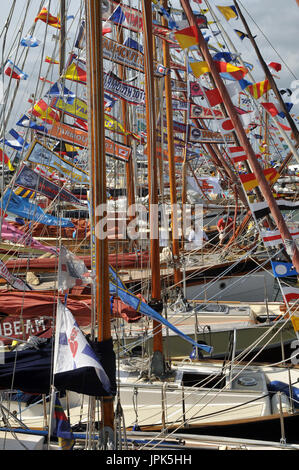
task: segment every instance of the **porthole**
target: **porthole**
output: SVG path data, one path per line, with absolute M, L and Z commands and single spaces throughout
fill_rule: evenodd
M 225 282 L 221 282 L 219 285 L 220 290 L 221 289 L 224 289 L 226 287 L 226 283 Z

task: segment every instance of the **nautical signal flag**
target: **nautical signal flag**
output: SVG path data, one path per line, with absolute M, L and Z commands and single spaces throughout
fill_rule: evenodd
M 278 261 L 271 261 L 272 268 L 274 276 L 280 278 L 278 277 L 294 276 L 298 275 L 298 274 L 291 262 L 289 263 Z
M 248 72 L 248 71 L 245 67 L 241 67 L 235 66 L 229 63 L 221 61 L 214 61 L 214 62 L 219 73 L 228 73 L 233 79 L 238 80 L 238 81 L 243 79 L 244 77 Z
M 233 18 L 238 18 L 237 10 L 236 10 L 235 6 L 231 5 L 232 6 L 217 6 L 218 10 L 220 11 L 227 21 L 228 21 Z
M 280 71 L 282 67 L 280 63 L 278 63 L 272 62 L 268 64 L 268 68 L 269 67 L 273 69 L 277 72 L 279 72 Z
M 10 171 L 14 171 L 14 168 L 10 160 L 6 154 L 5 154 L 1 148 L 0 149 L 0 161 L 5 163 L 8 167 Z
M 254 173 L 250 173 L 248 174 L 240 174 L 240 179 L 245 190 L 249 191 L 253 189 L 258 186 L 258 181 Z M 278 179 L 280 175 L 275 169 L 276 168 L 270 168 L 263 170 L 263 172 L 267 180 L 272 184 L 274 184 Z
M 240 39 L 243 40 L 246 38 L 248 38 L 248 35 L 245 33 L 239 30 L 235 29 L 234 30 Z
M 46 63 L 55 64 L 59 64 L 59 61 L 52 58 L 48 56 L 46 56 L 45 61 Z
M 229 152 L 229 155 L 231 159 L 234 163 L 238 163 L 247 160 L 247 156 L 242 146 L 237 146 L 235 147 L 230 147 L 228 148 Z
M 202 74 L 207 73 L 210 71 L 209 67 L 206 61 L 203 61 L 199 62 L 190 62 L 189 64 L 195 77 L 199 78 Z
M 38 117 L 44 121 L 49 124 L 53 123 L 55 120 L 56 122 L 60 121 L 60 117 L 59 113 L 54 110 L 42 99 L 40 99 L 33 107 L 30 111 L 28 112 L 37 117 Z
M 254 97 L 252 98 L 258 99 L 264 94 L 271 89 L 271 86 L 268 80 L 264 80 L 265 81 L 258 82 L 250 85 L 245 89 Z
M 68 67 L 65 73 L 64 78 L 77 82 L 81 83 L 86 84 L 87 78 L 86 65 L 81 61 L 76 63 L 73 61 Z
M 223 102 L 221 95 L 218 89 L 216 88 L 214 89 L 205 91 L 206 97 L 211 107 L 215 106 Z
M 20 80 L 26 80 L 28 77 L 29 76 L 25 73 L 19 68 L 10 60 L 8 60 L 5 66 L 4 71 L 5 74 L 15 79 Z
M 49 25 L 58 29 L 62 28 L 61 27 L 60 20 L 59 18 L 52 15 L 51 15 L 45 7 L 42 8 L 42 9 L 35 19 L 35 23 L 39 20 L 40 20 Z
M 190 26 L 174 33 L 174 35 L 179 44 L 182 49 L 185 49 L 198 44 L 199 42 L 198 38 L 197 27 L 195 26 Z
M 53 428 L 52 434 L 58 438 L 58 442 L 61 450 L 72 450 L 75 443 L 74 435 L 73 435 L 69 421 L 66 416 L 62 406 L 56 392 L 53 417 L 54 418 L 53 423 Z
M 25 47 L 37 47 L 41 42 L 41 41 L 30 35 L 25 36 L 27 37 L 21 39 L 20 45 L 24 46 Z

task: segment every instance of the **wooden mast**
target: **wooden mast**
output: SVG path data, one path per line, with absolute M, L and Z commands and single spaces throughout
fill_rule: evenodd
M 227 112 L 232 123 L 241 145 L 246 153 L 248 160 L 255 175 L 262 193 L 267 202 L 275 222 L 281 234 L 283 240 L 286 245 L 290 245 L 290 252 L 295 269 L 298 271 L 299 267 L 299 253 L 283 217 L 280 211 L 267 181 L 245 132 L 238 115 L 235 110 L 229 94 L 216 68 L 200 29 L 197 24 L 188 0 L 180 0 L 190 25 L 196 27 L 198 38 L 200 51 L 209 68 L 211 74 L 220 93 Z
M 177 204 L 176 178 L 175 173 L 175 158 L 174 144 L 173 121 L 172 95 L 171 90 L 171 81 L 170 74 L 166 73 L 164 81 L 165 89 L 166 113 L 167 131 L 168 153 L 169 176 L 170 188 L 171 216 L 172 246 L 172 250 L 174 261 L 174 282 L 177 287 L 182 279 L 181 272 L 178 265 L 179 261 L 179 244 L 178 235 Z M 167 41 L 163 41 L 163 65 L 168 70 L 170 66 L 170 60 L 169 45 Z M 162 19 L 162 25 L 167 26 L 168 22 L 163 16 Z M 163 0 L 163 7 L 167 9 L 167 0 Z
M 97 0 L 86 0 L 87 40 L 87 66 L 88 111 L 88 129 L 90 156 L 90 182 L 92 195 L 93 215 L 93 227 L 95 227 L 95 303 L 97 311 L 98 329 L 98 342 L 111 340 L 110 309 L 108 253 L 108 237 L 99 237 L 96 230 L 97 225 L 101 219 L 97 209 L 105 206 L 107 202 L 106 191 L 106 170 L 104 116 L 103 67 L 102 42 L 102 18 L 101 3 Z M 113 430 L 114 424 L 113 397 L 102 397 L 102 424 L 106 430 Z
M 154 96 L 154 74 L 152 28 L 152 11 L 151 2 L 147 0 L 142 0 L 143 20 L 144 46 L 145 97 L 146 99 L 146 117 L 147 139 L 148 171 L 149 201 L 150 241 L 150 259 L 152 279 L 152 288 L 150 306 L 160 314 L 163 309 L 163 304 L 161 298 L 160 257 L 159 238 L 158 215 L 158 189 L 157 166 L 157 157 L 156 146 L 157 142 L 156 133 L 156 119 Z M 164 374 L 163 342 L 161 325 L 157 321 L 153 320 L 153 329 L 154 331 L 153 344 L 154 353 L 152 363 L 152 372 L 158 376 Z

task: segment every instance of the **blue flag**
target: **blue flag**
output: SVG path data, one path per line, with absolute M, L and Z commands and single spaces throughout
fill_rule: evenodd
M 277 262 L 271 261 L 272 268 L 274 276 L 278 278 L 283 277 L 290 276 L 294 276 L 298 275 L 297 271 L 295 270 L 293 265 L 292 264 L 292 263 L 281 262 Z

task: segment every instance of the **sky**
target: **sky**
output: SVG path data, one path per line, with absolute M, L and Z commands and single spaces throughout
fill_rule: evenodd
M 253 34 L 257 35 L 256 40 L 266 62 L 278 62 L 282 64 L 282 69 L 277 76 L 276 82 L 279 88 L 289 88 L 294 80 L 299 78 L 299 54 L 298 47 L 299 25 L 299 8 L 295 0 L 239 0 L 240 5 Z M 52 36 L 59 31 L 50 26 L 45 37 L 45 24 L 39 21 L 36 25 L 35 36 L 43 42 L 38 48 L 31 48 L 28 52 L 27 60 L 23 70 L 29 75 L 28 79 L 21 83 L 10 123 L 12 124 L 29 108 L 28 99 L 31 93 L 35 93 L 37 85 L 39 91 L 42 84 L 38 79 L 39 75 L 43 76 L 47 72 L 48 65 L 43 63 L 40 71 L 41 57 L 48 55 L 52 56 L 55 43 Z M 39 0 L 16 0 L 15 8 L 11 23 L 8 29 L 5 46 L 3 50 L 4 28 L 13 0 L 1 2 L 0 31 L 0 63 L 8 57 L 15 58 L 16 47 L 12 46 L 13 40 L 20 37 L 18 32 L 22 19 L 26 18 L 22 33 L 26 34 L 34 23 L 34 19 L 41 5 L 46 3 Z M 222 24 L 232 39 L 238 51 L 242 53 L 243 60 L 253 64 L 254 68 L 252 73 L 256 81 L 264 80 L 263 73 L 248 39 L 241 41 L 234 32 L 233 29 L 245 30 L 240 20 L 233 19 L 226 21 L 217 9 L 215 5 L 228 6 L 233 4 L 232 0 L 209 0 Z M 68 14 L 76 16 L 76 20 L 80 17 L 81 0 L 66 0 L 69 5 Z M 73 40 L 76 33 L 75 26 L 76 21 L 69 20 L 68 24 L 71 28 L 66 46 L 68 51 L 72 50 Z M 56 15 L 59 10 L 59 0 L 50 0 L 49 9 L 52 14 Z M 51 66 L 52 76 L 51 80 L 55 81 L 58 75 L 57 66 Z M 198 4 L 191 0 L 190 4 L 194 10 L 198 10 Z M 180 5 L 179 0 L 174 0 L 170 3 L 175 7 Z M 299 115 L 298 106 L 294 110 Z M 5 77 L 5 86 L 7 86 L 7 77 Z M 201 8 L 205 8 L 204 0 Z M 29 3 L 29 10 L 25 10 Z M 248 15 L 246 11 L 250 14 L 254 21 Z M 21 48 L 16 51 L 20 54 Z

